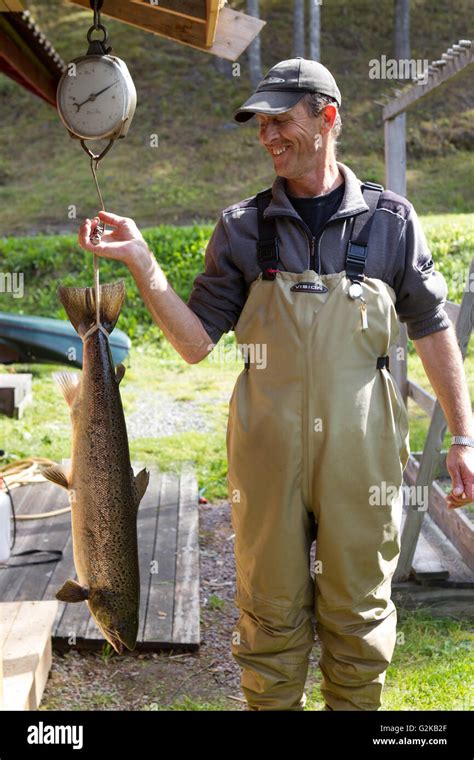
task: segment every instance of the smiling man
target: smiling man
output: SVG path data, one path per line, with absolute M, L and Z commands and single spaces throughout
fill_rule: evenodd
M 436 271 L 414 208 L 409 201 L 372 183 L 362 183 L 348 166 L 336 160 L 336 141 L 341 128 L 341 95 L 332 74 L 318 62 L 295 57 L 274 66 L 234 117 L 239 123 L 256 116 L 261 146 L 270 153 L 276 177 L 271 187 L 223 210 L 206 249 L 205 271 L 197 276 L 187 305 L 176 295 L 132 220 L 104 212 L 99 216 L 114 227 L 96 248 L 88 241 L 97 221 L 82 224 L 79 239 L 85 249 L 126 262 L 155 321 L 185 361 L 196 363 L 206 356 L 225 331 L 234 330 L 239 345 L 266 347 L 266 363 L 260 367 L 248 357 L 232 394 L 227 434 L 228 478 L 235 542 L 239 618 L 232 639 L 232 652 L 242 669 L 242 688 L 250 710 L 303 710 L 309 657 L 314 641 L 314 619 L 321 646 L 322 693 L 328 710 L 377 710 L 396 639 L 396 610 L 391 598 L 391 582 L 400 551 L 401 498 L 403 472 L 409 456 L 408 413 L 389 369 L 388 355 L 399 334 L 398 318 L 405 323 L 446 416 L 454 440 L 446 461 L 453 483 L 448 506 L 455 508 L 473 500 L 474 468 L 474 427 L 463 363 L 453 328 L 444 309 L 447 287 L 442 275 Z M 312 575 L 309 561 L 310 547 L 316 536 L 316 560 Z

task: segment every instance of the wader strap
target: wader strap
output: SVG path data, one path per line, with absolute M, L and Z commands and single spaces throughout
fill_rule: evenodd
M 389 370 L 389 357 L 390 356 L 386 355 L 385 356 L 377 357 L 377 363 L 376 367 L 377 369 L 381 369 L 386 366 L 387 370 Z
M 257 203 L 258 223 L 258 238 L 257 246 L 258 262 L 262 271 L 262 275 L 263 279 L 275 279 L 275 273 L 278 269 L 279 253 L 275 218 L 265 219 L 263 213 L 272 198 L 271 187 L 257 194 L 256 199 Z
M 345 268 L 347 277 L 352 280 L 362 280 L 366 262 L 368 241 L 375 210 L 377 208 L 380 196 L 383 190 L 383 186 L 375 183 L 365 182 L 362 186 L 363 195 L 369 209 L 353 218 L 351 233 L 347 251 Z

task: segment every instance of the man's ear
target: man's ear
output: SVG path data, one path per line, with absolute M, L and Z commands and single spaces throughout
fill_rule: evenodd
M 322 120 L 321 125 L 321 134 L 324 135 L 328 133 L 332 128 L 336 119 L 337 115 L 337 110 L 336 106 L 330 104 L 325 106 L 321 113 Z

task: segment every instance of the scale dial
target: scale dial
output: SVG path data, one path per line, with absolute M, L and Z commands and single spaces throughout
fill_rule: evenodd
M 59 114 L 66 128 L 76 137 L 84 139 L 113 139 L 124 136 L 127 132 L 136 107 L 136 90 L 125 63 L 119 58 L 109 55 L 85 55 L 70 62 L 75 66 L 69 65 L 58 83 L 57 96 L 57 106 Z

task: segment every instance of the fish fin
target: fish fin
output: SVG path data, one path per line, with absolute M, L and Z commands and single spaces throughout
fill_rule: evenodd
M 58 290 L 58 296 L 70 320 L 77 332 L 81 337 L 92 327 L 96 324 L 95 291 L 93 287 L 80 288 L 60 286 Z M 113 283 L 107 283 L 100 286 L 100 319 L 103 326 L 109 334 L 113 331 L 121 310 L 125 296 L 125 287 L 124 280 L 120 280 Z
M 121 380 L 122 380 L 125 374 L 126 370 L 125 366 L 121 363 L 116 367 L 116 372 L 115 379 L 117 384 L 120 384 Z
M 51 466 L 41 471 L 41 474 L 48 480 L 68 490 L 69 490 L 69 485 L 66 474 L 64 472 L 59 466 Z
M 53 373 L 54 379 L 61 389 L 68 406 L 71 408 L 77 393 L 80 383 L 80 377 L 78 373 L 61 372 Z
M 56 594 L 56 599 L 66 602 L 75 603 L 81 602 L 87 600 L 89 596 L 89 590 L 80 585 L 78 582 L 71 579 L 68 579 Z
M 145 467 L 134 477 L 134 481 L 135 501 L 137 509 L 147 489 L 149 483 L 150 473 Z

